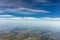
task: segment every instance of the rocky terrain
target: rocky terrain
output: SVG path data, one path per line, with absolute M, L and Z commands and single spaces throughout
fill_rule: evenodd
M 48 29 L 46 29 L 48 30 L 44 29 L 36 28 L 38 29 L 34 28 L 13 28 L 15 29 L 8 30 L 4 30 L 0 31 L 0 40 L 60 40 L 60 32 L 52 31 Z

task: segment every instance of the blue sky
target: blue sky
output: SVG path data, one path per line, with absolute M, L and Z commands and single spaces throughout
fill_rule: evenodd
M 6 28 L 9 27 L 7 28 L 14 27 L 12 28 L 20 26 L 18 27 L 22 27 L 21 26 L 25 27 L 28 26 L 26 27 L 30 26 L 28 27 L 32 26 L 36 27 L 34 26 L 38 27 L 42 26 L 43 27 L 53 27 L 60 28 L 60 0 L 0 0 L 0 29 Z M 27 24 L 28 24 L 28 25 L 27 26 Z
M 60 0 L 0 0 L 0 19 L 10 19 L 8 18 L 17 19 L 32 19 L 30 20 L 34 19 L 38 19 L 41 20 L 41 19 L 45 20 L 49 20 L 50 22 L 50 20 L 57 21 L 55 20 L 59 21 L 58 20 L 60 21 Z
M 0 0 L 0 15 L 12 15 L 16 17 L 32 17 L 36 18 L 47 17 L 56 18 L 60 18 L 60 0 Z

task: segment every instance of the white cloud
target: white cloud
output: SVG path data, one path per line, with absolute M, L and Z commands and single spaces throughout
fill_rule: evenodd
M 0 15 L 0 18 L 12 18 L 16 16 L 10 15 Z
M 12 15 L 0 15 L 0 17 L 4 17 L 3 16 L 5 17 L 14 16 Z
M 0 15 L 0 20 L 3 19 L 7 20 L 5 19 L 9 20 L 7 19 L 18 20 L 27 20 L 38 21 L 60 21 L 60 18 L 56 18 L 46 17 L 37 18 L 33 17 L 18 17 L 11 15 Z
M 39 18 L 27 17 L 21 18 L 16 17 L 12 18 L 6 18 L 0 19 L 0 24 L 1 22 L 0 26 L 4 26 L 5 28 L 5 26 L 10 27 L 8 26 L 13 27 L 17 27 L 15 26 L 20 27 L 33 27 L 31 26 L 36 27 L 46 27 L 44 28 L 48 27 L 46 28 L 52 28 L 52 32 L 54 29 L 56 30 L 55 28 L 59 28 L 57 30 L 60 29 L 60 18 L 46 18 L 48 17 Z M 56 21 L 51 21 L 54 20 Z M 46 20 L 47 20 L 47 21 L 46 22 Z M 59 21 L 58 22 L 58 20 L 59 20 Z
M 0 15 L 0 19 L 5 19 L 9 20 L 7 19 L 18 20 L 27 20 L 38 21 L 60 21 L 60 18 L 56 18 L 46 17 L 37 18 L 33 17 L 16 17 L 12 15 Z
M 45 0 L 33 0 L 36 2 L 44 2 L 44 3 L 49 1 Z
M 42 10 L 32 9 L 26 8 L 22 8 L 18 7 L 20 8 L 15 8 L 13 9 L 9 8 L 2 10 L 6 12 L 11 12 L 21 14 L 30 14 L 41 13 L 49 13 L 51 12 L 46 10 Z
M 24 10 L 25 10 L 33 12 L 39 12 L 44 13 L 48 13 L 48 11 L 44 10 L 39 10 L 33 9 L 23 8 L 19 8 L 17 9 Z
M 4 13 L 5 12 L 0 10 L 0 13 Z
M 49 20 L 54 21 L 60 21 L 60 18 L 54 18 L 46 17 L 42 17 L 42 19 L 48 20 L 51 21 Z
M 39 21 L 60 21 L 60 18 L 56 18 L 44 17 L 38 18 L 30 17 L 26 17 L 18 18 L 20 17 L 16 17 L 11 19 L 15 19 L 26 20 L 31 20 L 36 21 L 34 20 Z

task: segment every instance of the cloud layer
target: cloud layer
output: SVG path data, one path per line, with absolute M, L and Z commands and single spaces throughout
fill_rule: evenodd
M 24 20 L 28 21 L 26 20 L 38 21 L 60 21 L 60 18 L 56 18 L 46 17 L 37 18 L 33 17 L 18 17 L 11 15 L 0 15 L 0 21 L 1 19 L 8 20 Z
M 60 20 L 60 18 L 59 19 L 56 19 L 56 18 L 50 18 L 50 19 L 46 19 L 46 18 L 40 18 L 40 19 L 29 17 L 28 18 L 17 18 L 17 17 L 14 17 L 14 18 L 1 18 L 0 21 L 1 24 L 0 24 L 1 27 L 0 28 L 6 29 L 5 28 L 15 28 L 15 27 L 41 27 L 44 28 L 45 27 L 46 28 L 47 27 L 47 28 L 51 28 L 52 31 L 54 30 L 55 31 L 57 29 L 58 30 L 60 29 L 60 21 L 57 20 Z M 55 20 L 55 21 L 52 21 L 52 20 Z M 46 20 L 48 20 L 47 22 Z M 55 29 L 55 28 L 57 28 Z M 1 30 L 1 29 L 0 30 Z
M 24 8 L 18 7 L 20 8 L 12 8 L 14 9 L 10 8 L 7 8 L 0 11 L 0 13 L 4 14 L 2 13 L 7 14 L 4 12 L 8 12 L 9 14 L 9 12 L 12 13 L 23 14 L 32 14 L 39 13 L 37 14 L 44 13 L 50 13 L 50 11 L 44 10 L 40 9 L 42 10 L 34 9 Z
M 47 0 L 33 0 L 36 2 L 42 2 L 45 3 L 50 1 Z
M 37 3 L 41 5 L 53 5 L 51 4 L 56 5 L 60 4 L 60 0 L 0 0 L 0 6 L 1 6 L 5 7 L 3 6 L 7 7 L 5 6 L 12 7 L 10 6 L 22 7 L 32 6 L 36 4 Z
M 16 17 L 12 15 L 0 15 L 0 25 L 1 27 L 0 27 L 1 29 L 0 30 L 2 30 L 2 29 L 8 29 L 8 28 L 10 29 L 10 28 L 15 28 L 15 27 L 32 27 L 33 26 L 33 27 L 48 27 L 48 28 L 52 28 L 51 30 L 55 29 L 56 30 L 57 29 L 58 30 L 60 29 L 60 18 L 50 18 L 50 17 L 34 18 L 34 17 Z M 56 29 L 55 29 L 56 28 Z

